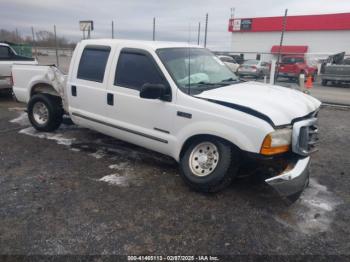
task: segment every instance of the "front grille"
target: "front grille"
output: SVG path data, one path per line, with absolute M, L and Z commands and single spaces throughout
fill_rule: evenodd
M 318 139 L 318 133 L 317 118 L 311 118 L 305 120 L 299 121 L 294 123 L 293 127 L 292 148 L 293 152 L 294 152 L 301 155 L 306 156 L 316 151 L 317 150 L 316 146 Z

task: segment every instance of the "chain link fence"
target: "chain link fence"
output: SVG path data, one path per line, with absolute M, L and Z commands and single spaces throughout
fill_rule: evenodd
M 35 47 L 32 52 L 34 57 L 38 60 L 39 64 L 44 65 L 54 65 L 52 64 L 58 65 L 59 68 L 62 72 L 66 74 L 68 73 L 70 61 L 74 50 L 73 48 L 58 48 L 57 51 L 57 57 L 56 54 L 56 48 L 54 47 Z

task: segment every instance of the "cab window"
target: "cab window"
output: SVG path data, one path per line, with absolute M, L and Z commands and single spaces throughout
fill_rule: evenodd
M 140 91 L 144 84 L 163 84 L 167 85 L 164 77 L 157 66 L 156 63 L 151 56 L 144 52 L 136 51 L 124 51 L 122 50 L 119 56 L 115 76 L 114 85 L 134 89 Z
M 102 46 L 87 46 L 84 50 L 81 57 L 78 69 L 77 78 L 102 83 L 104 78 L 105 71 L 110 51 L 110 47 Z
M 0 46 L 0 58 L 1 60 L 8 59 L 11 57 L 12 52 L 9 50 L 11 49 L 5 46 Z

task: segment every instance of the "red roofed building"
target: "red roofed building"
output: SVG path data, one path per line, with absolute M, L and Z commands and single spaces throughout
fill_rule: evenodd
M 303 54 L 307 53 L 314 56 L 323 57 L 332 54 L 344 51 L 350 55 L 350 13 L 338 13 L 336 14 L 304 15 L 294 16 L 288 16 L 286 20 L 286 29 L 281 53 Z M 265 54 L 269 53 L 276 54 L 279 52 L 279 46 L 283 22 L 283 16 L 278 17 L 237 18 L 230 19 L 229 23 L 228 30 L 232 34 L 231 47 L 232 51 L 238 53 L 246 53 L 244 58 L 255 58 L 256 53 Z

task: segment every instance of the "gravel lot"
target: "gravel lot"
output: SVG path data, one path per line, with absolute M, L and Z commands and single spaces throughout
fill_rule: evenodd
M 239 179 L 226 191 L 212 195 L 204 195 L 192 191 L 181 181 L 176 163 L 171 159 L 135 146 L 71 125 L 63 125 L 57 132 L 50 134 L 35 132 L 29 125 L 22 105 L 11 101 L 9 97 L 0 97 L 0 254 L 155 254 L 159 255 L 180 254 L 265 254 L 269 255 L 286 254 L 317 254 L 350 255 L 350 152 L 350 111 L 345 109 L 323 108 L 320 113 L 320 151 L 313 156 L 312 180 L 300 199 L 289 207 L 267 186 L 255 179 L 249 178 Z

